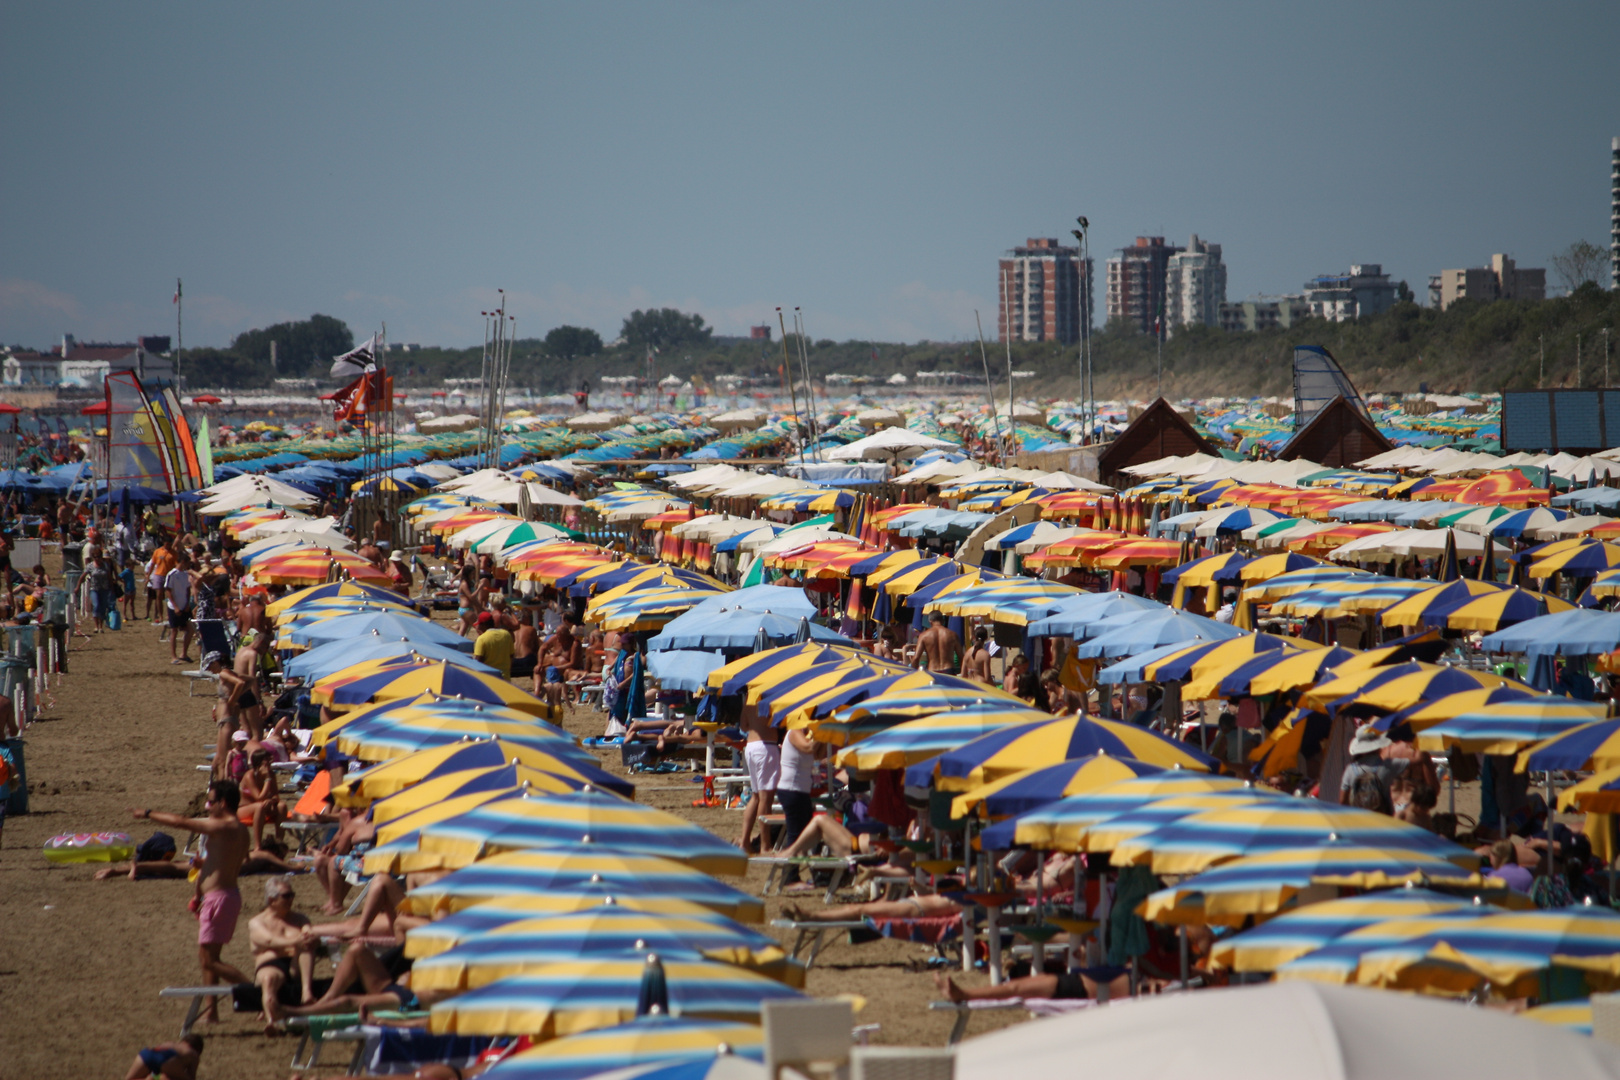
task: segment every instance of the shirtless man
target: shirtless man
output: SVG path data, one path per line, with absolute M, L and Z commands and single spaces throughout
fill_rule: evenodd
M 745 853 L 752 850 L 754 826 L 760 814 L 769 810 L 779 780 L 781 756 L 775 733 L 771 726 L 769 706 L 750 709 L 745 706 L 740 723 L 746 732 L 745 761 L 750 781 L 751 797 L 744 810 L 741 835 L 739 845 Z M 761 847 L 763 851 L 763 829 Z
M 242 725 L 253 742 L 260 742 L 263 735 L 263 707 L 258 695 L 260 663 L 263 653 L 269 646 L 269 634 L 259 629 L 238 652 L 233 663 L 233 671 L 242 680 L 244 685 L 235 702 Z
M 987 645 L 987 631 L 981 627 L 975 631 L 973 644 L 963 657 L 960 676 L 993 686 L 993 682 L 990 672 L 990 655 Z
M 244 973 L 221 960 L 222 948 L 232 940 L 241 908 L 241 898 L 237 885 L 238 872 L 249 852 L 250 834 L 237 818 L 240 795 L 235 782 L 217 778 L 208 785 L 206 804 L 208 816 L 199 820 L 167 812 L 130 808 L 133 818 L 206 836 L 206 851 L 198 869 L 198 895 L 194 895 L 190 906 L 199 921 L 198 939 L 200 963 L 204 985 L 213 986 L 224 980 L 231 984 L 251 981 Z M 210 997 L 203 1009 L 202 1023 L 218 1024 L 217 998 Z
M 213 772 L 215 777 L 226 777 L 232 738 L 239 726 L 240 702 L 248 689 L 248 683 L 234 670 L 226 670 L 222 654 L 214 650 L 203 656 L 199 669 L 215 676 L 219 681 L 217 692 L 219 699 L 215 707 L 215 718 L 218 730 Z
M 946 617 L 937 611 L 931 617 L 931 627 L 919 634 L 917 658 L 919 668 L 925 666 L 929 672 L 950 674 L 957 671 L 962 650 L 960 641 L 955 633 L 948 628 Z
M 296 963 L 301 990 L 301 1003 L 308 1004 L 315 999 L 312 984 L 314 957 L 304 929 L 311 924 L 308 917 L 294 910 L 296 898 L 290 881 L 282 876 L 266 881 L 265 908 L 249 921 L 250 940 L 255 968 L 254 978 L 261 991 L 263 1013 L 267 1022 L 267 1035 L 276 1032 L 274 1026 L 281 1018 L 282 1010 L 278 997 L 281 988 L 291 978 Z
M 512 678 L 517 679 L 528 677 L 532 679 L 538 659 L 539 645 L 539 636 L 532 619 L 525 620 L 515 620 L 517 624 L 512 630 L 514 637 L 514 646 L 512 664 Z
M 546 700 L 549 708 L 548 716 L 555 721 L 561 721 L 566 690 L 567 671 L 576 667 L 575 657 L 578 647 L 569 625 L 565 623 L 547 639 L 541 648 L 541 657 L 534 670 L 532 691 Z
M 266 607 L 263 596 L 255 592 L 244 597 L 237 611 L 237 624 L 239 637 L 244 637 L 251 631 L 269 632 L 270 628 L 266 613 Z

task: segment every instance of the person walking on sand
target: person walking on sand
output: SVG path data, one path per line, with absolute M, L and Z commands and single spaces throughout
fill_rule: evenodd
M 218 985 L 221 979 L 231 984 L 252 982 L 243 972 L 221 960 L 222 948 L 232 940 L 242 905 L 236 877 L 249 852 L 249 833 L 237 818 L 240 795 L 236 783 L 218 778 L 208 785 L 206 802 L 207 818 L 198 819 L 168 812 L 129 808 L 134 818 L 205 836 L 206 849 L 198 870 L 198 895 L 194 895 L 190 906 L 199 921 L 198 937 L 199 957 L 204 986 Z M 201 1017 L 203 1023 L 218 1024 L 217 998 L 209 998 Z

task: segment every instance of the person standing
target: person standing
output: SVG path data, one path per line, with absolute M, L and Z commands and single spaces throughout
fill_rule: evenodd
M 133 818 L 198 834 L 206 838 L 206 847 L 198 869 L 197 893 L 189 906 L 199 922 L 198 936 L 199 958 L 204 985 L 218 985 L 221 979 L 231 984 L 252 982 L 244 973 L 221 959 L 222 948 L 232 940 L 241 908 L 241 898 L 237 884 L 238 873 L 249 852 L 249 833 L 237 818 L 240 794 L 236 783 L 218 778 L 208 785 L 206 802 L 207 818 L 197 819 L 163 811 L 129 808 Z M 204 1007 L 201 1018 L 204 1023 L 219 1023 L 217 999 L 210 997 Z
M 493 613 L 487 611 L 477 614 L 476 623 L 479 633 L 474 643 L 473 657 L 500 672 L 504 679 L 512 678 L 512 665 L 514 646 L 514 638 L 510 631 L 498 624 Z
M 948 628 L 945 615 L 935 612 L 931 617 L 931 627 L 918 636 L 917 665 L 935 673 L 953 674 L 958 670 L 962 652 L 960 640 L 955 633 Z
M 960 673 L 961 677 L 990 685 L 994 685 L 990 669 L 991 656 L 987 643 L 988 634 L 983 626 L 975 631 L 973 644 L 964 655 Z
M 164 576 L 164 586 L 171 650 L 171 665 L 189 661 L 189 649 L 193 633 L 191 618 L 192 612 L 192 592 L 193 584 L 189 557 L 181 553 L 174 567 Z M 176 646 L 180 641 L 183 632 L 183 644 L 176 655 Z
M 744 756 L 750 783 L 751 796 L 744 810 L 741 835 L 739 845 L 744 852 L 752 852 L 754 826 L 760 814 L 768 812 L 779 784 L 781 765 L 781 749 L 774 740 L 775 732 L 771 725 L 769 705 L 762 705 L 752 710 L 745 710 L 743 724 L 746 731 L 746 740 Z

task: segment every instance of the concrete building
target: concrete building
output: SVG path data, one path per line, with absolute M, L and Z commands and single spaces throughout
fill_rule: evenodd
M 1218 326 L 1226 292 L 1227 270 L 1222 260 L 1221 245 L 1205 242 L 1193 233 L 1187 248 L 1169 257 L 1166 263 L 1166 316 L 1169 332 L 1191 325 Z
M 1611 262 L 1612 287 L 1620 291 L 1620 137 L 1614 137 L 1611 141 Z
M 1093 305 L 1093 264 L 1089 258 L 1081 265 L 1079 248 L 1062 246 L 1056 238 L 1030 238 L 1025 246 L 1012 249 L 998 264 L 998 321 L 1000 341 L 1051 341 L 1067 344 L 1079 341 L 1082 327 L 1089 324 Z
M 1397 298 L 1397 285 L 1383 272 L 1380 264 L 1354 264 L 1347 274 L 1325 275 L 1308 280 L 1305 284 L 1304 298 L 1314 316 L 1337 322 L 1378 314 L 1393 307 Z
M 1503 254 L 1491 255 L 1487 267 L 1444 270 L 1430 281 L 1430 302 L 1443 310 L 1462 298 L 1489 301 L 1502 300 L 1544 300 L 1546 293 L 1546 272 L 1544 268 L 1518 268 L 1513 259 Z
M 1182 252 L 1181 248 L 1166 244 L 1163 237 L 1139 237 L 1133 246 L 1117 250 L 1107 261 L 1107 319 L 1111 322 L 1118 319 L 1128 320 L 1145 333 L 1163 332 L 1164 326 L 1160 318 L 1167 306 L 1166 277 L 1170 258 Z
M 1301 293 L 1276 296 L 1256 296 L 1243 301 L 1220 304 L 1219 324 L 1223 330 L 1251 332 L 1276 328 L 1289 328 L 1313 316 L 1311 306 Z
M 111 371 L 134 370 L 147 385 L 160 387 L 174 382 L 172 359 L 167 354 L 171 339 L 166 336 L 148 336 L 131 343 L 80 343 L 71 335 L 64 335 L 62 343 L 45 353 L 14 350 L 8 347 L 0 353 L 0 384 L 11 387 L 100 387 Z

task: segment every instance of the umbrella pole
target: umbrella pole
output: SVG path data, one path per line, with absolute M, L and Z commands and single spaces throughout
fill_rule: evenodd
M 1552 770 L 1546 770 L 1544 774 L 1544 795 L 1547 807 L 1547 818 L 1545 828 L 1547 833 L 1548 875 L 1550 879 L 1557 871 L 1557 864 L 1554 829 L 1556 813 L 1555 808 L 1552 774 Z
M 1189 988 L 1190 980 L 1190 946 L 1187 931 L 1187 925 L 1183 923 L 1178 926 L 1180 970 L 1180 978 L 1183 989 Z
M 962 957 L 962 971 L 967 972 L 973 971 L 975 948 L 971 907 L 964 907 L 963 916 Z M 971 887 L 973 883 L 974 859 L 971 843 L 971 817 L 964 819 L 964 850 L 963 855 L 964 887 Z

